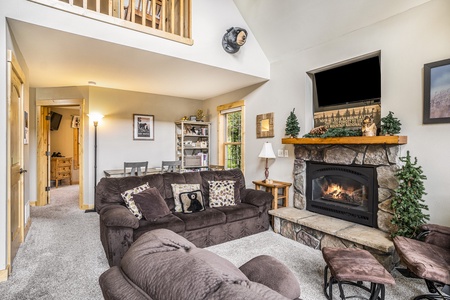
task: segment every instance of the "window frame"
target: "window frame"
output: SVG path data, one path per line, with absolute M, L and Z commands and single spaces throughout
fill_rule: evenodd
M 226 146 L 240 144 L 241 148 L 241 171 L 244 172 L 245 168 L 245 104 L 244 100 L 238 101 L 218 106 L 217 108 L 218 118 L 217 116 L 218 124 L 217 130 L 218 144 L 218 156 L 219 164 L 226 166 Z M 241 110 L 241 142 L 239 143 L 226 141 L 226 114 L 235 111 Z

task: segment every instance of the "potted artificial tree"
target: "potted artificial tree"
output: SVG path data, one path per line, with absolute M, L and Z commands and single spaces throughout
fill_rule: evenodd
M 400 133 L 401 127 L 401 123 L 398 118 L 397 118 L 393 116 L 394 112 L 389 111 L 389 114 L 381 119 L 382 124 L 381 129 L 382 136 L 383 135 L 394 135 Z
M 398 158 L 405 164 L 396 173 L 395 175 L 399 182 L 399 186 L 395 191 L 391 206 L 394 212 L 394 215 L 391 222 L 397 230 L 391 234 L 394 237 L 399 235 L 411 238 L 415 237 L 420 230 L 420 226 L 426 223 L 426 220 L 429 220 L 429 215 L 425 214 L 422 210 L 428 210 L 428 206 L 424 204 L 423 195 L 426 195 L 423 180 L 427 179 L 423 172 L 421 166 L 417 166 L 417 158 L 414 158 L 414 163 L 410 162 L 412 161 L 408 150 L 406 157 L 402 157 Z
M 290 113 L 290 114 L 287 119 L 286 124 L 285 135 L 293 138 L 297 137 L 300 131 L 300 128 L 297 116 L 295 114 L 295 107 Z

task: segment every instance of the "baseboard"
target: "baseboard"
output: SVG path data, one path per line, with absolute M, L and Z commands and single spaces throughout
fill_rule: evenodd
M 31 217 L 29 217 L 25 226 L 24 231 L 24 239 L 25 239 L 30 229 L 31 225 L 32 222 Z
M 81 208 L 81 209 L 86 210 L 92 209 L 95 207 L 93 205 L 89 205 L 83 204 Z
M 8 277 L 8 267 L 7 269 L 1 270 L 0 271 L 0 282 L 7 281 Z
M 36 206 L 37 202 L 38 201 L 29 201 L 29 205 L 32 206 Z

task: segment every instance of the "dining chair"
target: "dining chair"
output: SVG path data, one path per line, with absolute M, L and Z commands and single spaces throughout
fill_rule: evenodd
M 124 162 L 124 176 L 135 176 L 139 176 L 147 174 L 148 165 L 148 161 L 144 161 L 146 162 Z M 126 170 L 127 168 L 131 168 L 130 174 L 128 175 L 127 171 Z M 144 168 L 144 171 L 142 171 L 142 168 Z
M 181 160 L 176 160 L 178 161 L 162 161 L 162 165 L 161 170 L 162 173 L 169 172 L 180 172 L 181 170 Z
M 214 165 L 210 164 L 209 166 L 209 170 L 213 171 L 224 170 L 225 170 L 225 167 L 222 165 Z

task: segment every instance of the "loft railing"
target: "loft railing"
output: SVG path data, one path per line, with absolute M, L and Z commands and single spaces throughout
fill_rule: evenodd
M 28 0 L 35 2 L 102 21 L 112 23 L 121 26 L 158 36 L 191 45 L 193 45 L 191 27 L 191 0 Z

